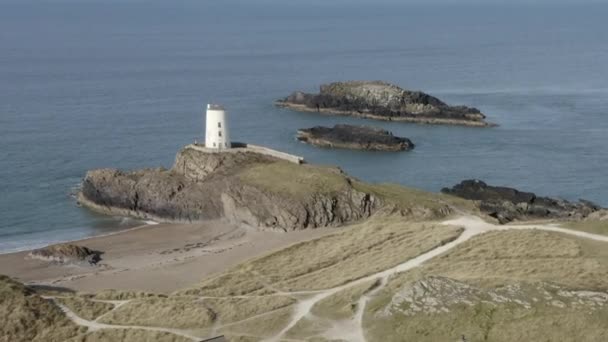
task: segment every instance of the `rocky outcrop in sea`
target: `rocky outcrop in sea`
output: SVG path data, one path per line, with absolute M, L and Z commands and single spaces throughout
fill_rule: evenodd
M 412 122 L 430 124 L 449 124 L 473 126 L 490 126 L 491 124 L 485 121 L 485 115 L 475 108 L 463 106 L 451 106 L 428 94 L 418 91 L 410 91 L 382 81 L 348 81 L 346 82 L 337 82 L 321 85 L 319 93 L 313 94 L 297 91 L 283 99 L 276 101 L 276 105 L 295 110 L 362 117 L 382 120 Z
M 507 223 L 516 220 L 539 219 L 567 219 L 580 220 L 601 209 L 600 207 L 589 201 L 581 200 L 575 203 L 556 198 L 546 197 L 542 197 L 530 192 L 523 192 L 513 188 L 488 185 L 482 181 L 478 180 L 465 180 L 451 188 L 443 188 L 441 192 L 472 200 L 480 201 L 480 209 L 491 216 L 497 218 L 501 224 Z
M 297 139 L 304 142 L 317 146 L 323 147 L 378 151 L 402 151 L 414 148 L 414 144 L 408 138 L 396 137 L 390 132 L 386 130 L 365 126 L 343 125 L 337 125 L 330 127 L 319 126 L 298 130 Z

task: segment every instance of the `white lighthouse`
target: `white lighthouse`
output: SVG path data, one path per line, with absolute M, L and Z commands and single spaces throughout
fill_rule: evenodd
M 226 119 L 226 112 L 222 106 L 208 103 L 206 113 L 206 123 L 205 148 L 226 149 L 231 147 L 231 145 L 228 127 Z

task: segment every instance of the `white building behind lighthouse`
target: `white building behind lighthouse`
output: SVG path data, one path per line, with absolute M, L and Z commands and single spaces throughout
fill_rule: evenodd
M 226 149 L 231 148 L 231 142 L 229 134 L 228 125 L 226 118 L 226 112 L 222 106 L 208 103 L 206 113 L 206 124 L 205 147 L 213 149 Z

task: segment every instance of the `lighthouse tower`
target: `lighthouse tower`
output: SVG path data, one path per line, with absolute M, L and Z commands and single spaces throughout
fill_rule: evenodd
M 205 148 L 226 149 L 231 147 L 229 132 L 226 117 L 226 112 L 222 106 L 208 103 L 206 113 L 206 125 Z

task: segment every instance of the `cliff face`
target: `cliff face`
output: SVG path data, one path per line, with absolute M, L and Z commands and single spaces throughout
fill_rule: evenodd
M 419 91 L 409 91 L 388 83 L 379 81 L 350 81 L 348 82 L 337 82 L 321 85 L 319 94 L 311 94 L 300 92 L 295 92 L 281 100 L 277 101 L 277 105 L 297 110 L 321 112 L 366 117 L 374 119 L 444 124 L 457 124 L 475 126 L 488 126 L 484 115 L 478 109 L 464 106 L 450 106 L 435 97 Z
M 236 223 L 244 223 L 264 229 L 290 230 L 338 225 L 368 217 L 380 206 L 380 200 L 374 196 L 354 189 L 349 178 L 337 170 L 304 165 L 297 165 L 259 154 L 246 152 L 228 153 L 208 153 L 186 148 L 178 153 L 172 170 L 150 169 L 127 172 L 114 169 L 104 169 L 89 171 L 84 179 L 79 197 L 81 203 L 94 209 L 111 213 L 165 221 L 187 222 L 209 219 L 225 218 Z M 311 182 L 332 183 L 324 187 L 314 187 Z M 316 178 L 308 178 L 313 173 Z

